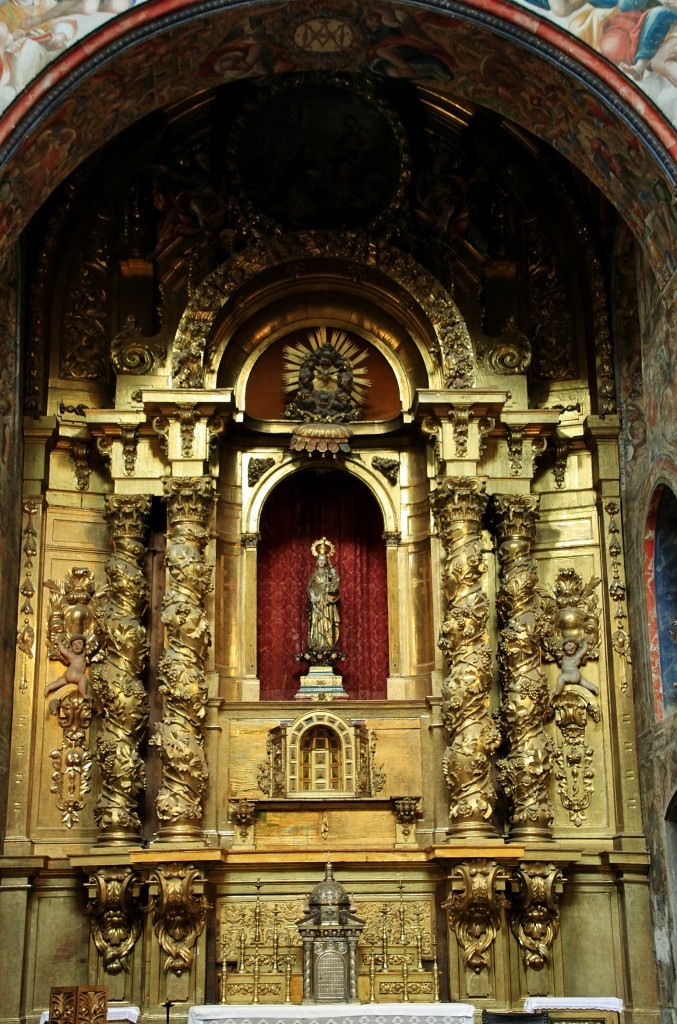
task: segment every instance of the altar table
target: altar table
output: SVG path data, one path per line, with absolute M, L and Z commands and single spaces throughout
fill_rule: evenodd
M 321 1024 L 473 1024 L 474 1006 L 462 1003 L 407 1003 L 318 1004 L 251 1004 L 247 1005 L 225 1004 L 194 1006 L 189 1009 L 188 1024 L 313 1024 L 317 1022 Z

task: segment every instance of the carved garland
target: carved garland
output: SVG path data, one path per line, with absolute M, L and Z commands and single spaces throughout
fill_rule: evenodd
M 490 755 L 500 744 L 500 735 L 489 714 L 489 692 L 492 682 L 491 657 L 487 631 L 488 601 L 480 581 L 487 567 L 482 559 L 481 520 L 488 500 L 484 490 L 484 482 L 476 478 L 446 478 L 432 497 L 432 506 L 438 530 L 445 552 L 443 587 L 447 603 L 439 644 L 445 655 L 449 670 L 442 689 L 442 711 L 447 745 L 443 762 L 443 770 L 450 795 L 450 821 L 449 834 L 455 837 L 496 836 L 490 821 L 497 797 L 491 780 Z
M 151 505 L 150 496 L 113 496 L 107 497 L 105 517 L 108 523 L 113 552 L 106 567 L 108 586 L 105 616 L 109 637 L 106 663 L 91 670 L 96 708 L 103 720 L 97 743 L 97 757 L 101 779 L 101 792 L 95 808 L 95 820 L 101 832 L 98 844 L 139 843 L 140 819 L 136 809 L 136 799 L 145 786 L 145 765 L 138 751 L 148 724 L 148 701 L 141 679 L 148 649 L 146 630 L 141 621 L 147 605 L 148 589 L 142 568 L 146 551 L 145 540 Z
M 208 771 L 204 747 L 204 722 L 207 699 L 204 664 L 211 637 L 203 599 L 212 587 L 212 565 L 204 561 L 204 551 L 208 538 L 206 526 L 214 499 L 213 481 L 209 478 L 175 479 L 164 482 L 170 530 L 167 551 L 168 586 L 163 605 L 162 619 L 166 632 L 166 647 L 158 669 L 161 684 L 158 690 L 164 695 L 164 716 L 150 743 L 159 749 L 163 768 L 162 782 L 157 799 L 157 813 L 162 826 L 160 834 L 169 840 L 201 839 L 202 799 L 207 785 Z
M 272 267 L 299 260 L 337 259 L 354 262 L 357 270 L 367 265 L 386 275 L 413 297 L 431 322 L 439 343 L 439 350 L 435 353 L 442 367 L 445 386 L 449 388 L 470 388 L 473 384 L 473 351 L 467 328 L 453 300 L 436 279 L 411 257 L 381 241 L 360 233 L 300 232 L 296 234 L 269 238 L 234 256 L 207 277 L 191 296 L 176 333 L 172 355 L 173 384 L 180 388 L 202 388 L 206 371 L 211 371 L 214 354 L 212 329 L 222 308 L 247 280 Z

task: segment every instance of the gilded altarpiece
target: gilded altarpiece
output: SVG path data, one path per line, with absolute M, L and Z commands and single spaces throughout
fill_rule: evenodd
M 413 102 L 433 140 L 431 105 L 362 80 L 317 77 L 243 91 L 213 153 L 202 128 L 179 146 L 149 134 L 147 160 L 129 151 L 116 205 L 85 207 L 93 226 L 84 255 L 67 241 L 74 195 L 43 228 L 41 265 L 72 286 L 68 304 L 51 303 L 43 272 L 31 298 L 34 341 L 53 351 L 48 380 L 33 366 L 25 461 L 10 805 L 0 909 L 22 935 L 33 980 L 1 1020 L 35 1022 L 55 983 L 107 984 L 111 1003 L 139 1006 L 146 1021 L 184 1016 L 190 1004 L 300 1002 L 308 990 L 302 921 L 306 900 L 329 868 L 354 902 L 348 936 L 321 935 L 323 954 L 345 939 L 350 1001 L 467 1001 L 479 1008 L 520 1009 L 526 995 L 620 995 L 633 1005 L 633 1019 L 653 1019 L 648 983 L 633 994 L 622 965 L 630 933 L 648 942 L 647 859 L 641 834 L 618 500 L 618 425 L 608 367 L 608 324 L 578 263 L 599 283 L 572 196 L 546 175 L 558 223 L 529 219 L 508 178 L 479 195 L 486 168 L 453 128 L 437 155 L 411 143 Z M 277 115 L 298 109 L 322 116 L 334 152 L 331 216 L 321 167 L 304 164 L 305 198 L 295 179 L 251 163 L 252 139 L 280 138 Z M 356 207 L 343 187 L 354 171 L 364 175 L 369 203 Z M 312 578 L 333 579 L 320 630 Z M 83 289 L 92 312 L 87 340 L 73 333 Z M 433 214 L 444 167 L 456 166 L 443 211 Z M 367 125 L 384 146 L 360 156 Z M 199 116 L 216 124 L 219 107 L 210 95 Z M 546 353 L 556 337 L 565 350 L 550 362 Z M 179 139 L 188 110 L 172 114 Z M 598 358 L 583 357 L 595 338 Z

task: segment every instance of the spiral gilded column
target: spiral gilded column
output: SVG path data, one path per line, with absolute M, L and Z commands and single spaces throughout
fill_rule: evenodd
M 156 801 L 157 815 L 161 826 L 155 839 L 162 842 L 205 841 L 201 826 L 203 811 L 203 797 L 208 781 L 208 770 L 204 748 L 207 689 L 205 678 L 205 660 L 211 640 L 204 599 L 212 587 L 213 566 L 205 561 L 204 554 L 208 539 L 207 526 L 214 499 L 213 481 L 209 478 L 173 478 L 165 482 L 165 499 L 168 511 L 167 568 L 167 588 L 163 604 L 162 619 L 165 629 L 165 649 L 158 667 L 159 691 L 164 697 L 163 717 L 150 743 L 159 749 L 162 766 L 162 780 Z
M 137 809 L 138 795 L 145 787 L 145 766 L 138 749 L 145 738 L 148 724 L 148 699 L 141 678 L 148 652 L 147 633 L 142 621 L 148 603 L 148 588 L 142 567 L 147 552 L 146 543 L 151 497 L 142 495 L 112 495 L 107 498 L 104 516 L 108 525 L 113 552 L 106 566 L 108 584 L 104 614 L 108 635 L 106 659 L 102 665 L 93 665 L 90 672 L 95 706 L 101 717 L 96 753 L 101 782 L 101 791 L 94 809 L 94 819 L 100 831 L 97 846 L 141 844 L 141 823 Z
M 504 495 L 494 497 L 494 515 L 497 533 L 500 582 L 497 604 L 500 631 L 499 640 L 499 658 L 502 686 L 501 723 L 509 745 L 509 753 L 498 764 L 499 785 L 508 798 L 510 805 L 510 837 L 518 840 L 550 839 L 553 810 L 549 794 L 553 752 L 552 741 L 545 731 L 545 722 L 551 717 L 546 679 L 541 667 L 538 580 L 533 552 L 539 504 L 538 497 L 530 495 Z
M 486 570 L 482 555 L 481 524 L 487 501 L 483 481 L 477 478 L 450 478 L 433 493 L 431 501 L 438 533 L 445 552 L 442 582 L 446 603 L 439 644 L 445 655 L 449 671 L 442 687 L 442 716 L 445 730 L 446 748 L 442 765 L 450 796 L 448 834 L 450 838 L 495 837 L 496 833 L 491 821 L 497 795 L 492 784 L 490 756 L 499 746 L 500 736 L 490 714 L 489 696 L 492 680 L 490 647 L 487 629 L 488 601 L 481 579 Z

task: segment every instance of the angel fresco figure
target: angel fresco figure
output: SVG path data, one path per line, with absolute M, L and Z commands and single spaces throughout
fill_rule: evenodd
M 311 544 L 311 551 L 315 557 L 315 566 L 309 578 L 307 586 L 308 602 L 308 647 L 316 657 L 336 651 L 340 632 L 339 592 L 340 584 L 340 577 L 330 560 L 335 550 L 333 543 L 323 537 Z

